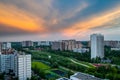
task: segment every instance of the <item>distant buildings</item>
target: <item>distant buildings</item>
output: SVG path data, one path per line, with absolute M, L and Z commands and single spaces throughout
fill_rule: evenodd
M 7 49 L 11 49 L 11 43 L 9 42 L 3 42 L 2 45 L 2 49 L 5 49 L 3 50 Z
M 33 42 L 31 41 L 23 41 L 22 43 L 22 47 L 29 47 L 33 46 Z
M 91 59 L 94 58 L 98 57 L 103 58 L 104 56 L 104 36 L 100 34 L 93 34 L 90 36 L 91 42 Z
M 52 42 L 52 44 L 51 49 L 54 50 L 58 50 L 63 51 L 65 46 L 63 45 L 66 45 L 62 42 L 56 41 L 54 42 Z
M 38 42 L 37 46 L 50 46 L 51 44 L 51 42 L 49 41 L 38 41 L 37 44 Z
M 65 46 L 64 45 L 65 49 L 63 50 L 67 50 L 71 51 L 75 48 L 76 44 L 76 40 L 62 40 L 62 42 L 63 42 Z
M 89 51 L 88 48 L 85 47 L 83 43 L 82 45 L 82 42 L 74 40 L 62 40 L 60 41 L 56 41 L 52 42 L 51 46 L 52 50 L 58 50 L 65 51 L 63 50 L 67 51 L 80 52 L 84 52 L 82 53 Z
M 120 41 L 104 41 L 104 45 L 107 46 L 111 47 L 112 48 L 120 48 Z

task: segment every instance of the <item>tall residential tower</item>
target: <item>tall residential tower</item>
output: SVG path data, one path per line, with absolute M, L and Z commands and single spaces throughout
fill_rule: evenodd
M 91 42 L 91 59 L 94 58 L 98 57 L 103 58 L 104 56 L 104 36 L 100 34 L 93 34 L 90 36 Z

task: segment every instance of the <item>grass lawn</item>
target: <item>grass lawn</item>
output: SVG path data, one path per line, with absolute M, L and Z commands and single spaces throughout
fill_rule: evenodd
M 51 68 L 51 67 L 47 65 L 42 63 L 42 62 L 33 61 L 32 64 L 32 68 L 33 68 L 37 67 L 38 69 L 47 70 Z

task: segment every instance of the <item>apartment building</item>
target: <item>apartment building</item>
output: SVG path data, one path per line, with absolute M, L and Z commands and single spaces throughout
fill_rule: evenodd
M 27 80 L 28 77 L 30 80 L 31 76 L 31 55 L 26 55 L 25 53 L 21 52 L 13 51 L 15 52 L 13 52 L 9 54 L 0 54 L 0 72 L 10 73 L 9 72 L 10 70 L 14 71 L 12 72 L 15 73 L 15 77 L 18 77 L 19 80 Z
M 27 80 L 28 77 L 30 80 L 31 76 L 31 55 L 25 55 L 24 52 L 21 56 L 21 53 L 19 56 L 19 53 L 16 57 L 15 55 L 15 74 L 18 78 L 20 80 Z
M 91 59 L 94 58 L 98 57 L 103 58 L 104 56 L 104 36 L 100 34 L 93 34 L 90 36 L 91 44 Z

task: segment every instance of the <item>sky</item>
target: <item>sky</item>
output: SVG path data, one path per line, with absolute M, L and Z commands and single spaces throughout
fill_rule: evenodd
M 35 41 L 46 40 L 63 40 L 68 39 L 85 40 L 89 40 L 89 36 L 94 33 L 99 33 L 103 34 L 106 40 L 120 40 L 120 0 L 0 0 L 0 41 L 16 41 L 31 40 Z

